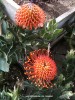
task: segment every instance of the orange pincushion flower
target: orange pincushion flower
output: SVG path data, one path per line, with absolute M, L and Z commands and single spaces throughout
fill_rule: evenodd
M 24 68 L 26 72 L 25 73 L 28 77 L 29 81 L 30 80 L 36 85 L 40 87 L 44 87 L 47 88 L 51 86 L 52 86 L 52 85 L 51 81 L 54 80 L 54 79 L 57 74 L 57 68 L 55 63 L 53 59 L 52 61 L 52 58 L 48 56 L 48 54 L 47 50 L 43 49 L 39 49 L 39 50 L 34 51 L 30 53 L 30 59 L 28 56 L 28 62 L 27 60 L 24 64 Z
M 23 28 L 29 29 L 32 30 L 32 28 L 37 29 L 35 28 L 42 27 L 43 27 L 43 25 L 45 21 L 45 14 L 43 10 L 38 6 L 32 3 L 28 3 L 23 5 L 22 4 L 21 8 L 18 9 L 16 13 L 15 20 L 17 25 Z

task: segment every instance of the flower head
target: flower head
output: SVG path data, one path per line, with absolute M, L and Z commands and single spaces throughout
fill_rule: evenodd
M 16 24 L 21 27 L 24 28 L 32 30 L 32 28 L 37 29 L 39 27 L 43 27 L 43 25 L 45 21 L 45 14 L 43 10 L 38 6 L 32 3 L 28 3 L 23 5 L 17 10 L 15 17 Z
M 51 86 L 52 86 L 52 85 L 51 81 L 54 80 L 54 79 L 57 74 L 57 68 L 55 63 L 53 59 L 52 61 L 52 58 L 48 56 L 48 53 L 46 49 L 38 49 L 40 50 L 36 50 L 30 53 L 30 59 L 28 56 L 28 62 L 27 60 L 24 64 L 24 68 L 26 72 L 25 73 L 28 77 L 29 81 L 30 80 L 36 85 L 40 87 L 44 87 L 47 88 Z

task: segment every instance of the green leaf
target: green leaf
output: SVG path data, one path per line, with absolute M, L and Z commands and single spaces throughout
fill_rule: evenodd
M 73 95 L 72 91 L 66 91 L 58 98 L 63 99 L 70 99 L 71 95 L 72 97 Z
M 0 43 L 1 41 L 5 43 L 7 42 L 4 36 L 0 36 Z
M 70 52 L 69 50 L 66 56 L 67 60 L 68 59 L 72 58 L 71 59 L 75 58 L 75 50 L 71 49 Z
M 62 29 L 58 29 L 57 26 L 58 26 L 55 19 L 52 19 L 51 21 L 47 23 L 46 28 L 44 27 L 45 30 L 43 34 L 41 30 L 40 34 L 41 32 L 42 34 L 41 33 L 42 36 L 41 37 L 47 40 L 48 42 L 48 40 L 51 41 L 58 37 L 61 33 L 62 31 Z
M 3 14 L 0 10 L 0 21 L 3 16 Z
M 52 19 L 47 25 L 47 30 L 51 32 L 52 32 L 57 28 L 57 24 L 55 19 Z
M 9 72 L 9 65 L 6 61 L 5 59 L 1 58 L 0 59 L 0 70 L 4 71 L 5 72 Z
M 66 79 L 64 78 L 63 74 L 60 74 L 58 78 L 59 83 L 60 83 L 64 80 Z
M 62 29 L 58 29 L 54 30 L 54 31 L 51 35 L 51 39 L 53 39 L 57 38 L 62 31 Z
M 75 35 L 75 29 L 73 29 L 72 34 Z
M 2 32 L 5 34 L 7 34 L 7 30 L 8 32 L 7 28 L 9 28 L 8 21 L 7 23 L 4 19 L 2 22 Z
M 7 54 L 6 56 L 5 52 L 1 51 L 0 54 L 0 70 L 5 72 L 9 72 L 9 64 L 7 62 Z
M 9 97 L 11 98 L 6 100 L 19 100 L 19 88 L 14 87 L 14 90 L 13 91 L 9 89 L 9 92 L 5 92 L 5 94 L 8 98 Z
M 28 81 L 24 81 L 24 87 L 26 87 L 35 88 L 34 84 L 29 83 Z

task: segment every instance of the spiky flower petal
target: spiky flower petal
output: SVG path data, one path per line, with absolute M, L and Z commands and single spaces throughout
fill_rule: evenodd
M 52 82 L 50 81 L 54 80 L 54 79 L 57 74 L 57 69 L 56 65 L 54 61 L 51 57 L 48 56 L 48 54 L 47 50 L 43 49 L 38 49 L 40 50 L 36 50 L 30 53 L 30 59 L 28 56 L 28 62 L 27 60 L 24 64 L 24 68 L 26 72 L 25 73 L 28 77 L 29 81 L 30 80 L 36 85 L 40 87 L 44 87 L 47 88 L 51 86 L 52 86 Z
M 39 27 L 43 27 L 43 25 L 45 21 L 45 14 L 43 10 L 37 5 L 36 5 L 33 3 L 29 3 L 22 5 L 17 11 L 15 17 L 16 24 L 21 27 L 24 28 L 32 30 L 33 28 L 36 29 Z

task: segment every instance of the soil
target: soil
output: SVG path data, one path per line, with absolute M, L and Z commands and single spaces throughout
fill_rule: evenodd
M 47 16 L 47 21 L 53 18 L 55 18 L 64 13 L 70 9 L 75 7 L 75 0 L 45 0 L 41 1 L 43 0 L 37 0 L 40 1 L 36 4 L 38 5 L 44 10 Z M 13 0 L 16 2 L 20 5 L 30 2 L 29 0 Z M 47 2 L 50 1 L 52 2 Z M 45 1 L 45 2 L 44 3 L 44 1 Z

